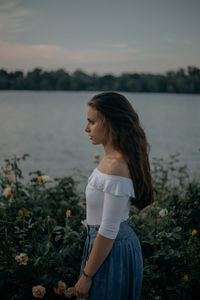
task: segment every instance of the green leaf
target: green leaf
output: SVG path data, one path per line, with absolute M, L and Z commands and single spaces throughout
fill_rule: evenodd
M 180 232 L 182 229 L 182 227 L 178 226 L 179 227 L 175 227 L 173 231 L 174 232 Z
M 41 258 L 42 257 L 39 257 L 35 260 L 34 265 L 35 266 L 37 266 Z
M 58 241 L 63 237 L 59 235 L 55 237 L 55 241 L 57 242 Z
M 56 226 L 53 230 L 53 231 L 57 231 L 65 229 L 61 226 Z
M 46 249 L 44 253 L 44 256 L 47 255 L 50 249 L 51 243 L 48 241 L 46 245 Z

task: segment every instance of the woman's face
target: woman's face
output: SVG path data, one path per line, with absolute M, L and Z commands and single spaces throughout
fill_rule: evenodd
M 100 113 L 94 108 L 90 106 L 88 106 L 87 119 L 88 122 L 86 127 L 85 130 L 88 134 L 93 144 L 105 144 L 106 140 L 106 129 L 104 124 L 103 126 L 103 120 L 100 115 Z

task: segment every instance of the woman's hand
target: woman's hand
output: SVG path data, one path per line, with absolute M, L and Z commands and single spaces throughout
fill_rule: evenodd
M 91 287 L 92 283 L 92 279 L 88 278 L 87 278 L 83 275 L 82 275 L 75 285 L 74 288 L 74 293 L 77 298 L 87 298 L 89 295 L 89 291 Z

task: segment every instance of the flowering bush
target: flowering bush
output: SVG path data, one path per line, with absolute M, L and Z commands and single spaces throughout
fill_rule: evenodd
M 85 204 L 82 200 L 83 196 L 78 196 L 76 189 L 76 184 L 71 177 L 58 178 L 52 179 L 47 175 L 42 175 L 40 171 L 30 173 L 30 179 L 28 183 L 23 183 L 23 174 L 19 167 L 19 163 L 21 159 L 25 160 L 28 155 L 25 154 L 22 158 L 15 157 L 9 160 L 5 160 L 6 165 L 0 173 L 0 232 L 1 236 L 0 251 L 0 283 L 1 299 L 31 299 L 40 298 L 53 299 L 65 297 L 66 288 L 74 285 L 78 279 L 84 242 L 86 234 L 85 229 L 81 222 L 85 217 Z M 9 180 L 11 175 L 14 180 Z
M 154 160 L 152 171 L 156 190 L 154 203 L 140 211 L 132 207 L 130 219 L 131 226 L 136 232 L 141 242 L 143 252 L 144 264 L 144 273 L 142 299 L 199 299 L 195 296 L 200 294 L 199 281 L 200 283 L 200 242 L 198 233 L 200 229 L 200 186 L 198 178 L 190 179 L 185 166 L 181 167 L 176 166 L 178 154 L 171 155 L 171 161 L 166 163 L 162 160 Z
M 28 183 L 23 183 L 23 176 L 18 164 L 21 159 L 25 160 L 28 155 L 26 154 L 21 158 L 15 158 L 5 160 L 5 165 L 0 173 L 0 232 L 1 236 L 0 251 L 0 283 L 1 299 L 19 299 L 26 300 L 39 298 L 48 299 L 65 299 L 73 294 L 73 286 L 78 280 L 83 248 L 86 235 L 85 205 L 84 196 L 77 192 L 75 181 L 71 177 L 57 178 L 53 179 L 39 171 L 31 173 Z M 166 299 L 199 299 L 194 295 L 199 295 L 200 269 L 199 271 L 200 259 L 199 223 L 200 215 L 200 185 L 198 180 L 190 179 L 186 167 L 177 167 L 177 155 L 173 155 L 170 162 L 165 163 L 162 159 L 154 159 L 152 165 L 152 171 L 155 189 L 155 200 L 153 204 L 140 211 L 132 206 L 129 217 L 130 224 L 137 234 L 141 242 L 144 262 L 144 274 L 142 296 L 143 300 Z

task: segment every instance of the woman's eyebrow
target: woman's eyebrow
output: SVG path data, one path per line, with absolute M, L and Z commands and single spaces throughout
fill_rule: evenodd
M 86 119 L 89 121 L 94 121 L 94 119 L 88 118 Z

